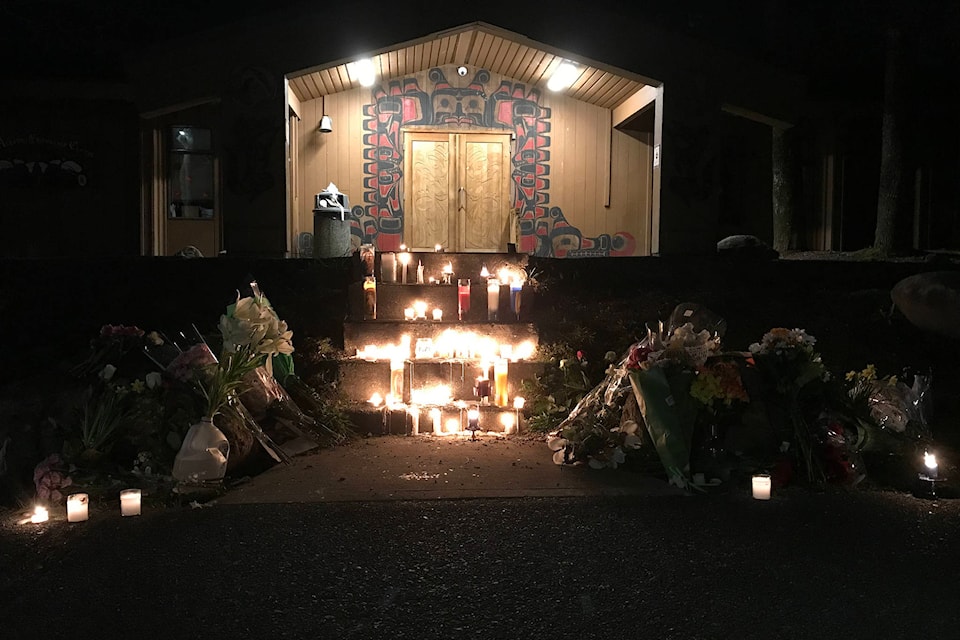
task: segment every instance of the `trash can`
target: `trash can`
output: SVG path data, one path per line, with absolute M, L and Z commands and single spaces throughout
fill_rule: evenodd
M 351 229 L 349 220 L 333 219 L 324 213 L 314 213 L 314 258 L 329 258 L 348 257 L 351 252 Z
M 315 195 L 314 222 L 314 258 L 336 258 L 349 256 L 352 250 L 350 224 L 346 214 L 349 210 L 349 200 L 346 194 L 338 193 L 334 194 L 326 191 Z

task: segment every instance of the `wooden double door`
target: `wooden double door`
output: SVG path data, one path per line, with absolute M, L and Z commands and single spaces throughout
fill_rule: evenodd
M 510 135 L 501 133 L 462 133 L 407 131 L 404 138 L 404 206 L 405 210 L 404 241 L 411 249 L 432 250 L 438 243 L 450 251 L 467 252 L 504 252 L 511 240 L 510 189 Z

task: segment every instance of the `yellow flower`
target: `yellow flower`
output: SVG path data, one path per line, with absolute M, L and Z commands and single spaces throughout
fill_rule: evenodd
M 145 383 L 142 380 L 138 379 L 133 381 L 131 385 L 131 389 L 133 392 L 138 394 L 143 392 L 146 387 Z
M 845 380 L 849 382 L 854 380 L 858 377 L 856 376 L 858 375 L 856 371 L 850 371 L 845 374 Z

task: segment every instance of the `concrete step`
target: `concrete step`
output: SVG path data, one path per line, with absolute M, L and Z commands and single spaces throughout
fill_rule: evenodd
M 441 386 L 447 387 L 452 400 L 480 402 L 474 391 L 478 379 L 485 374 L 491 385 L 489 402 L 494 403 L 493 375 L 489 370 L 483 371 L 479 362 L 454 360 L 423 359 L 405 361 L 403 367 L 403 403 L 446 404 L 442 401 L 432 401 L 425 391 Z M 391 364 L 387 361 L 369 361 L 357 359 L 347 359 L 339 362 L 339 391 L 347 400 L 364 403 L 378 393 L 384 399 L 391 390 Z M 508 363 L 507 382 L 508 405 L 512 407 L 516 396 L 522 396 L 522 380 L 532 380 L 543 371 L 544 363 L 533 361 L 518 361 Z
M 384 346 L 389 344 L 398 345 L 404 335 L 410 337 L 411 350 L 407 357 L 416 356 L 415 348 L 419 339 L 431 339 L 436 348 L 452 340 L 460 348 L 477 352 L 487 350 L 479 342 L 489 340 L 501 345 L 510 345 L 518 358 L 526 356 L 520 350 L 523 343 L 531 343 L 534 351 L 538 343 L 538 335 L 534 325 L 527 323 L 512 323 L 506 324 L 482 322 L 447 322 L 378 320 L 344 323 L 344 351 L 351 356 L 369 345 Z M 488 357 L 500 356 L 500 349 L 496 348 Z M 457 355 L 440 353 L 447 357 Z

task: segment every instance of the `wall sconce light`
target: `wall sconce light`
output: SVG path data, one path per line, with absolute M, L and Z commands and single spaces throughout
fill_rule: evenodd
M 357 79 L 361 86 L 366 87 L 372 86 L 375 82 L 376 74 L 373 60 L 369 58 L 365 58 L 357 61 L 354 63 L 354 67 Z
M 577 80 L 581 73 L 580 69 L 570 62 L 564 61 L 559 65 L 550 78 L 547 86 L 550 91 L 560 91 L 569 87 Z

